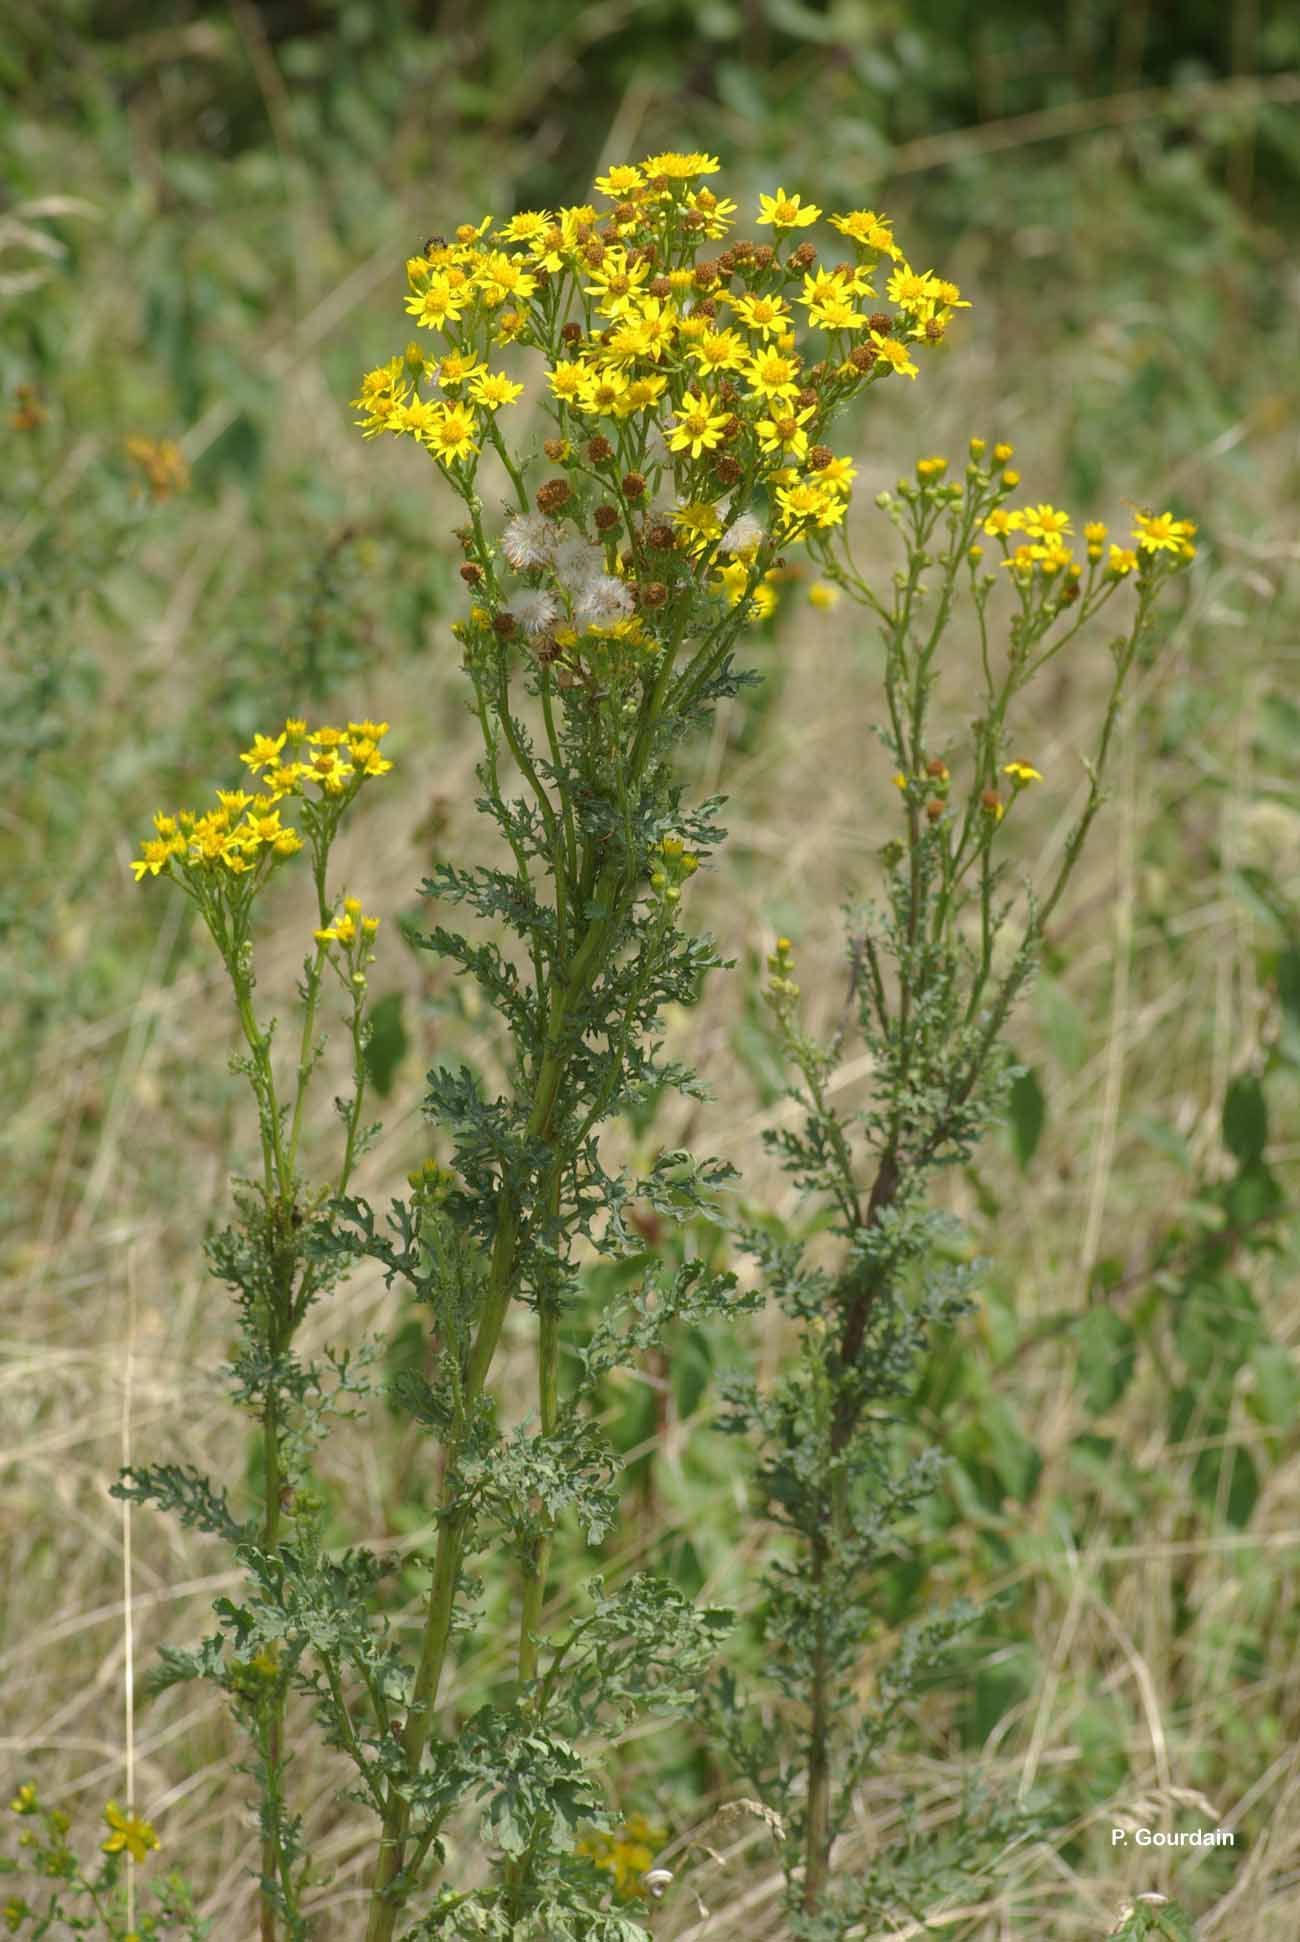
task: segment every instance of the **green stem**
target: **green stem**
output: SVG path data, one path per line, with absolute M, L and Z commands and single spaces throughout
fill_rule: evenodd
M 283 1755 L 283 1724 L 284 1694 L 277 1684 L 263 1738 L 268 1797 L 268 1829 L 262 1842 L 261 1869 L 263 1882 L 280 1877 L 280 1777 Z M 262 1546 L 268 1556 L 278 1549 L 282 1474 L 280 1458 L 278 1393 L 273 1386 L 269 1388 L 263 1403 L 263 1454 L 265 1495 Z M 277 1926 L 275 1909 L 263 1892 L 260 1909 L 260 1942 L 276 1942 Z

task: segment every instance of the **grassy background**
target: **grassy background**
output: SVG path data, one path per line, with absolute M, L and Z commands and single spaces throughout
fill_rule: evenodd
M 345 859 L 350 886 L 386 918 L 374 987 L 389 997 L 391 1088 L 362 1188 L 380 1199 L 427 1150 L 420 1079 L 434 1056 L 496 1063 L 492 1024 L 398 930 L 432 857 L 484 854 L 455 649 L 454 504 L 418 452 L 364 446 L 349 422 L 356 375 L 403 343 L 401 258 L 458 220 L 581 198 L 596 164 L 670 146 L 716 149 L 741 207 L 779 181 L 831 207 L 884 206 L 915 262 L 956 278 L 976 304 L 918 382 L 871 400 L 855 508 L 866 556 L 889 565 L 888 531 L 870 503 L 921 452 L 959 454 L 972 432 L 1014 440 L 1027 493 L 1120 525 L 1129 499 L 1198 517 L 1205 543 L 1170 641 L 1130 710 L 1101 835 L 1052 931 L 1048 970 L 1013 1033 L 1031 1070 L 1010 1129 L 950 1191 L 989 1267 L 979 1315 L 934 1366 L 916 1413 L 953 1457 L 912 1561 L 885 1590 L 887 1622 L 960 1591 L 1000 1601 L 866 1796 L 842 1865 L 899 1834 L 909 1803 L 928 1827 L 952 1817 L 968 1770 L 1039 1803 L 1044 1828 L 938 1931 L 971 1942 L 1098 1936 L 1128 1893 L 1177 1892 L 1208 1939 L 1291 1942 L 1300 1924 L 1297 1074 L 1300 1070 L 1299 631 L 1300 24 L 1288 5 L 803 4 L 803 0 L 488 3 L 151 6 L 64 1 L 15 15 L 0 46 L 0 313 L 6 461 L 0 472 L 4 1137 L 1 1743 L 16 1780 L 32 1774 L 88 1822 L 124 1784 L 124 1672 L 200 1631 L 224 1562 L 206 1543 L 137 1514 L 129 1531 L 105 1491 L 122 1460 L 175 1456 L 254 1483 L 253 1456 L 221 1398 L 229 1322 L 199 1252 L 252 1148 L 220 982 L 177 897 L 132 889 L 128 861 L 154 807 L 226 783 L 251 730 L 293 712 L 389 718 L 399 771 L 368 803 Z M 876 741 L 878 647 L 839 610 L 814 614 L 794 586 L 758 652 L 769 680 L 690 754 L 700 785 L 727 792 L 733 843 L 691 902 L 739 965 L 669 1030 L 712 1082 L 719 1102 L 692 1120 L 675 1104 L 630 1140 L 699 1140 L 740 1165 L 749 1201 L 797 1223 L 758 1137 L 783 1109 L 756 987 L 773 933 L 793 936 L 814 1020 L 839 1006 L 841 903 L 865 891 L 897 806 Z M 610 1398 L 610 1424 L 634 1463 L 609 1575 L 649 1562 L 746 1614 L 763 1533 L 747 1518 L 733 1452 L 709 1431 L 713 1377 L 743 1346 L 698 1333 Z M 247 1790 L 220 1706 L 193 1690 L 136 1711 L 136 1798 L 199 1884 L 219 1942 L 251 1932 Z M 1105 667 L 1097 639 L 1052 673 L 1021 738 L 1046 778 L 1017 837 L 1032 870 L 1063 840 Z M 381 1406 L 331 1462 L 340 1536 L 408 1543 L 428 1526 L 423 1451 Z M 740 1815 L 715 1828 L 696 1879 L 713 1921 L 684 1893 L 656 1918 L 656 1935 L 776 1936 L 779 1885 L 760 1825 Z M 613 1800 L 686 1839 L 727 1792 L 706 1744 L 680 1725 L 619 1748 L 604 1760 Z M 323 1936 L 351 1935 L 367 1852 L 335 1797 L 337 1771 L 304 1740 L 299 1780 L 322 1867 Z M 1178 1829 L 1214 1812 L 1241 1831 L 1235 1852 L 1111 1849 L 1116 1815 Z M 356 1339 L 403 1322 L 380 1283 L 358 1277 L 314 1338 Z M 288 896 L 259 963 L 263 996 L 292 992 L 306 913 Z M 191 471 L 187 490 L 155 500 L 127 439 L 175 439 Z M 485 1648 L 461 1665 L 455 1697 L 468 1704 L 506 1670 Z M 943 703 L 960 722 L 968 638 L 952 637 Z M 562 1556 L 556 1616 L 590 1559 Z M 768 1327 L 751 1344 L 771 1368 L 783 1346 Z

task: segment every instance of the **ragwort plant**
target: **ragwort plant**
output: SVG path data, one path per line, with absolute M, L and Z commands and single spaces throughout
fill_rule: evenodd
M 656 1346 L 675 1322 L 739 1309 L 733 1278 L 695 1262 L 651 1271 L 560 1358 L 584 1257 L 640 1254 L 630 1209 L 680 1222 L 707 1206 L 729 1169 L 683 1152 L 662 1152 L 642 1178 L 605 1162 L 601 1129 L 665 1087 L 698 1091 L 692 1072 L 663 1058 L 656 1030 L 665 1003 L 691 1003 L 718 956 L 682 925 L 683 889 L 721 840 L 716 801 L 687 803 L 675 755 L 747 676 L 736 660 L 745 630 L 769 611 L 784 550 L 842 525 L 855 467 L 823 441 L 842 409 L 939 342 L 962 300 L 956 286 L 909 271 L 887 221 L 868 210 L 830 217 L 848 260 L 822 269 L 807 233 L 822 211 L 779 189 L 757 211 L 770 240 L 723 243 L 736 206 L 701 185 L 712 156 L 665 154 L 611 169 L 595 186 L 605 203 L 464 225 L 408 262 L 408 312 L 428 335 L 363 380 L 362 428 L 422 445 L 464 506 L 461 570 L 472 605 L 455 630 L 482 745 L 479 807 L 500 834 L 503 864 L 441 865 L 424 887 L 431 901 L 481 920 L 473 937 L 435 921 L 421 942 L 482 987 L 502 1026 L 509 1079 L 496 1097 L 459 1066 L 431 1072 L 426 1109 L 439 1146 L 381 1220 L 348 1186 L 365 1141 L 366 972 L 375 922 L 329 887 L 329 846 L 359 790 L 388 768 L 377 723 L 259 735 L 241 758 L 260 784 L 199 817 L 160 817 L 135 870 L 171 879 L 196 902 L 226 965 L 244 1038 L 261 1142 L 262 1174 L 238 1190 L 239 1222 L 210 1246 L 211 1268 L 235 1292 L 242 1334 L 233 1397 L 256 1417 L 262 1444 L 262 1511 L 240 1518 L 219 1486 L 174 1465 L 129 1474 L 121 1487 L 226 1540 L 245 1568 L 243 1597 L 217 1601 L 218 1631 L 192 1653 L 166 1652 L 163 1677 L 206 1677 L 226 1690 L 249 1736 L 261 1808 L 261 1937 L 305 1937 L 319 1884 L 290 1795 L 286 1709 L 308 1707 L 356 1775 L 354 1798 L 377 1823 L 366 1942 L 403 1935 L 636 1938 L 635 1897 L 610 1910 L 610 1813 L 581 1743 L 607 1737 L 640 1712 L 685 1707 L 713 1655 L 719 1618 L 645 1575 L 612 1592 L 594 1576 L 578 1616 L 554 1636 L 543 1625 L 554 1533 L 563 1517 L 595 1544 L 615 1518 L 617 1464 L 590 1407 L 602 1378 Z M 306 1311 L 367 1256 L 429 1312 L 426 1371 L 399 1374 L 390 1395 L 425 1433 L 437 1531 L 416 1656 L 408 1657 L 390 1626 L 380 1557 L 327 1552 L 312 1453 L 366 1377 L 344 1354 L 305 1362 L 294 1343 Z M 319 916 L 301 987 L 296 1059 L 284 1077 L 253 986 L 253 921 L 262 893 L 299 848 L 309 847 Z M 513 1689 L 440 1730 L 445 1678 L 464 1642 L 476 1637 L 484 1555 L 511 1560 L 519 1602 Z M 354 1067 L 335 1171 L 313 1184 L 301 1177 L 307 1094 L 318 1067 L 325 976 L 341 981 Z M 534 1314 L 535 1395 L 529 1420 L 506 1430 L 491 1380 L 507 1317 L 520 1306 Z M 444 1879 L 452 1817 L 478 1807 L 481 1858 L 461 1880 Z M 504 433 L 532 375 L 548 435 Z M 652 1893 L 663 1872 L 635 1869 Z
M 938 1477 L 940 1447 L 920 1447 L 905 1414 L 931 1335 L 967 1309 L 979 1269 L 956 1258 L 950 1220 L 929 1204 L 938 1171 L 965 1162 L 1002 1113 L 1013 1068 L 1003 1035 L 1102 804 L 1103 779 L 1128 678 L 1151 654 L 1161 593 L 1194 556 L 1191 522 L 1138 511 L 1128 547 L 1111 542 L 1104 524 L 1084 526 L 1085 559 L 1074 557 L 1070 515 L 1046 503 L 1013 506 L 1012 448 L 974 439 L 962 482 L 937 455 L 876 501 L 898 531 L 906 559 L 882 594 L 859 573 L 842 531 L 809 538 L 822 573 L 870 614 L 883 641 L 885 720 L 877 732 L 894 765 L 902 833 L 882 847 L 883 896 L 851 922 L 849 994 L 839 1029 L 825 1046 L 802 1030 L 790 940 L 777 940 L 767 992 L 793 1075 L 801 1122 L 767 1137 L 835 1240 L 832 1254 L 755 1231 L 750 1241 L 772 1294 L 795 1328 L 798 1352 L 771 1390 L 733 1382 L 728 1427 L 757 1437 L 759 1501 L 784 1537 L 766 1574 L 761 1614 L 771 1677 L 787 1704 L 760 1718 L 724 1676 L 714 1714 L 742 1771 L 783 1821 L 790 1932 L 808 1942 L 825 1942 L 924 1911 L 992 1857 L 1014 1825 L 1005 1815 L 963 1812 L 939 1838 L 918 1834 L 851 1867 L 833 1861 L 858 1789 L 902 1724 L 903 1710 L 971 1613 L 959 1606 L 912 1626 L 889 1650 L 890 1621 L 882 1591 L 909 1539 L 909 1520 Z M 1015 702 L 1045 666 L 1121 602 L 1131 602 L 1110 641 L 1111 678 L 1087 771 L 1086 797 L 1046 883 L 1015 885 L 1002 838 L 1043 775 L 1016 750 Z M 962 740 L 931 725 L 944 637 L 965 607 L 978 648 L 978 704 Z M 871 1097 L 859 1110 L 836 1106 L 830 1084 L 852 1037 L 871 1057 Z M 1010 581 L 1011 609 L 1003 640 L 995 623 L 997 581 Z M 985 571 L 987 539 L 1002 552 L 998 572 Z M 845 1706 L 845 1693 L 866 1691 L 864 1704 Z

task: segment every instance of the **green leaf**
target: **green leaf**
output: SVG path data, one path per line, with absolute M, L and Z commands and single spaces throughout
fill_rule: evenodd
M 368 1077 L 381 1097 L 389 1097 L 396 1072 L 409 1046 L 409 1039 L 402 1019 L 403 993 L 395 990 L 379 998 L 369 1009 L 370 1034 L 365 1048 L 365 1063 Z
M 1255 1381 L 1247 1397 L 1247 1406 L 1256 1417 L 1271 1427 L 1281 1430 L 1293 1427 L 1300 1414 L 1300 1376 L 1292 1352 L 1281 1344 L 1262 1342 L 1257 1345 L 1250 1358 L 1250 1367 Z
M 1077 1072 L 1083 1064 L 1087 1049 L 1087 1028 L 1083 1014 L 1058 982 L 1047 975 L 1042 975 L 1036 988 L 1036 1009 L 1043 1033 L 1060 1064 L 1069 1072 Z
M 1200 1452 L 1193 1467 L 1192 1481 L 1195 1494 L 1208 1507 L 1221 1508 L 1226 1521 L 1236 1529 L 1242 1529 L 1249 1521 L 1259 1496 L 1260 1484 L 1258 1469 L 1250 1452 L 1239 1446 L 1228 1443 Z
M 1283 1008 L 1294 1021 L 1300 1024 L 1300 947 L 1293 945 L 1278 954 L 1275 975 L 1279 997 Z
M 1268 1119 L 1267 1104 L 1260 1080 L 1254 1074 L 1240 1074 L 1229 1084 L 1223 1108 L 1222 1127 L 1224 1144 L 1244 1168 L 1260 1162 L 1268 1137 Z
M 1077 1385 L 1091 1414 L 1100 1415 L 1113 1406 L 1124 1394 L 1132 1380 L 1136 1356 L 1136 1339 L 1132 1328 L 1125 1318 L 1108 1306 L 1094 1305 L 1081 1317 L 1076 1331 L 1077 1349 Z
M 1015 1079 L 1009 1092 L 1008 1111 L 1014 1152 L 1021 1171 L 1026 1172 L 1038 1148 L 1046 1118 L 1046 1099 L 1034 1069 L 1030 1068 Z
M 1260 707 L 1259 741 L 1266 747 L 1283 757 L 1294 756 L 1300 752 L 1300 707 L 1288 697 L 1271 692 L 1263 697 Z
M 982 1420 L 986 1457 L 1007 1494 L 1024 1503 L 1032 1496 L 1042 1465 L 1042 1459 L 1035 1446 L 1025 1435 L 1009 1404 L 1000 1396 L 990 1395 L 982 1407 Z

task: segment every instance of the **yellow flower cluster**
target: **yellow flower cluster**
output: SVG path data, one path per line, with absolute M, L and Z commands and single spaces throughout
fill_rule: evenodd
M 131 436 L 124 442 L 127 455 L 140 472 L 143 484 L 153 501 L 160 502 L 188 489 L 190 481 L 189 467 L 181 450 L 173 441 L 163 440 L 159 441 L 141 436 Z
M 662 899 L 664 903 L 670 906 L 680 902 L 681 884 L 699 869 L 699 858 L 686 850 L 681 837 L 668 834 L 658 845 L 655 861 L 650 873 L 650 886 Z
M 841 261 L 820 262 L 811 233 L 824 211 L 782 187 L 759 198 L 755 238 L 734 237 L 737 205 L 704 183 L 720 166 L 713 155 L 664 153 L 612 167 L 596 180 L 596 202 L 464 224 L 408 261 L 406 312 L 433 340 L 428 352 L 418 342 L 365 376 L 356 401 L 364 435 L 409 436 L 435 456 L 468 503 L 484 448 L 493 447 L 509 471 L 521 509 L 507 524 L 501 549 L 511 570 L 528 578 L 518 597 L 506 598 L 480 540 L 463 574 L 478 590 L 471 626 L 524 641 L 543 663 L 559 661 L 559 685 L 585 678 L 574 647 L 626 625 L 621 646 L 657 651 L 655 610 L 671 597 L 673 577 L 653 555 L 676 549 L 700 564 L 703 581 L 761 617 L 776 598 L 765 577 L 777 549 L 843 523 L 856 468 L 824 441 L 844 404 L 890 375 L 917 376 L 914 354 L 938 344 L 964 301 L 956 285 L 907 264 L 887 217 L 867 208 L 829 215 Z M 502 356 L 525 350 L 541 355 L 535 399 L 556 423 L 543 451 L 564 475 L 543 482 L 530 506 L 523 475 L 504 438 L 498 413 L 521 398 L 526 385 L 499 367 Z
M 652 1866 L 656 1849 L 664 1838 L 664 1830 L 652 1825 L 644 1815 L 631 1815 L 618 1832 L 596 1831 L 578 1840 L 577 1851 L 591 1859 L 598 1868 L 612 1875 L 616 1895 L 621 1899 L 633 1899 L 639 1894 L 643 1878 Z
M 1079 580 L 1084 569 L 1067 542 L 1073 531 L 1070 515 L 1048 503 L 1017 508 L 997 506 L 985 521 L 983 531 L 1003 543 L 1004 563 L 1020 581 L 1028 581 L 1036 571 L 1047 579 L 1062 573 Z M 1108 578 L 1123 579 L 1138 570 L 1142 559 L 1167 550 L 1180 565 L 1196 557 L 1195 524 L 1166 512 L 1155 515 L 1138 511 L 1131 537 L 1135 545 L 1128 547 L 1110 543 L 1104 569 Z M 1089 522 L 1083 529 L 1087 560 L 1094 570 L 1101 562 L 1109 531 L 1103 522 Z M 1012 535 L 1024 535 L 1013 545 Z M 998 448 L 1010 456 L 1010 447 Z
M 206 811 L 157 812 L 153 818 L 156 835 L 142 843 L 141 855 L 131 863 L 136 882 L 168 872 L 174 862 L 183 872 L 218 867 L 239 876 L 297 853 L 304 845 L 296 829 L 281 823 L 282 803 L 315 787 L 323 800 L 342 803 L 369 779 L 389 772 L 392 767 L 378 746 L 388 729 L 388 723 L 350 722 L 345 729 L 327 726 L 310 732 L 305 721 L 290 718 L 278 736 L 258 734 L 239 758 L 259 781 L 259 794 L 240 789 L 218 791 L 217 806 Z

